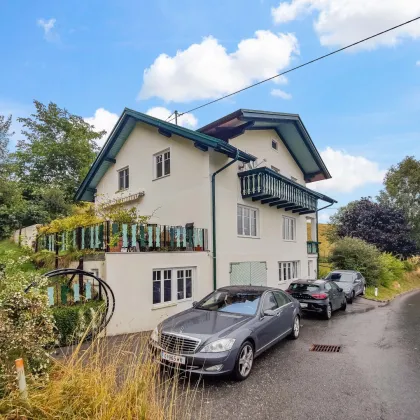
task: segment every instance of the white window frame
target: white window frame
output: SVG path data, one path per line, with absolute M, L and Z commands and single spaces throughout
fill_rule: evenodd
M 288 216 L 283 216 L 283 224 L 282 228 L 283 234 L 283 240 L 286 241 L 292 242 L 296 242 L 296 218 Z M 292 233 L 292 235 L 289 234 Z
M 118 178 L 117 177 L 118 187 L 118 191 L 124 191 L 128 189 L 130 184 L 130 175 L 129 166 L 127 166 L 117 170 L 117 174 Z M 124 181 L 124 185 L 122 189 L 120 186 L 120 173 L 127 171 L 127 175 L 123 177 Z M 128 178 L 128 182 L 127 184 L 127 180 Z
M 272 165 L 271 164 L 271 169 L 275 172 L 279 174 L 280 174 L 280 169 L 279 169 L 276 167 Z
M 168 148 L 164 150 L 157 153 L 153 155 L 153 179 L 156 180 L 169 176 L 170 176 L 171 172 L 171 152 L 170 148 Z M 157 167 L 159 159 L 161 160 L 162 166 L 162 175 L 158 177 L 157 175 L 158 175 Z M 165 171 L 165 161 L 169 159 L 169 171 L 167 174 Z M 166 158 L 166 154 L 170 154 L 168 158 Z
M 237 233 L 238 237 L 247 238 L 259 238 L 259 209 L 253 207 L 245 206 L 241 204 L 237 204 Z M 249 217 L 248 215 L 249 223 L 248 228 L 249 234 L 245 234 L 245 218 L 246 220 L 245 213 L 247 210 L 249 213 Z M 251 215 L 255 214 L 255 235 L 252 235 L 252 219 Z M 239 211 L 241 211 L 241 230 L 239 227 Z
M 298 279 L 299 279 L 300 275 L 300 261 L 296 260 L 294 261 L 284 261 L 278 262 L 279 276 L 279 283 L 284 283 Z
M 275 139 L 271 139 L 271 146 L 272 150 L 276 151 L 277 152 L 278 152 L 279 144 L 279 142 Z M 276 147 L 273 147 L 273 144 L 276 144 Z
M 167 268 L 157 268 L 152 270 L 152 307 L 162 307 L 175 305 L 184 302 L 193 300 L 195 279 L 195 267 L 171 267 Z M 170 300 L 164 301 L 164 284 L 165 280 L 171 282 L 171 293 Z M 178 272 L 183 272 L 182 276 L 183 282 L 183 298 L 178 299 Z M 155 303 L 153 302 L 154 288 L 154 283 L 160 282 L 160 301 Z M 191 279 L 191 297 L 185 297 L 186 293 L 187 279 Z M 160 275 L 154 274 L 159 272 Z

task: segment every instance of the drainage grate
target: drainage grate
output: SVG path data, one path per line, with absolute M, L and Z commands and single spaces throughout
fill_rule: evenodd
M 341 348 L 341 346 L 339 345 L 327 345 L 317 344 L 313 344 L 310 349 L 310 351 L 319 352 L 340 352 Z

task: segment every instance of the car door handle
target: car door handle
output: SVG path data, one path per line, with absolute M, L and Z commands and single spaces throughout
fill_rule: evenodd
M 277 312 L 276 315 L 278 318 L 282 312 L 281 310 Z

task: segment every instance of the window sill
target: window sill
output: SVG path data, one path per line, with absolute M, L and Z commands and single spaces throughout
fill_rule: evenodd
M 296 240 L 284 239 L 282 240 L 285 242 L 292 242 L 296 243 L 297 241 Z
M 238 238 L 256 239 L 260 239 L 260 236 L 255 236 L 241 235 L 237 235 Z
M 165 302 L 167 303 L 159 304 L 155 304 L 152 306 L 152 310 L 156 310 L 170 307 L 177 306 L 177 302 Z
M 116 194 L 124 192 L 129 190 L 129 188 L 125 188 L 123 189 L 118 190 L 114 193 Z
M 161 179 L 169 177 L 171 174 L 166 174 L 168 175 L 164 175 L 158 178 L 155 178 L 151 181 L 156 181 Z

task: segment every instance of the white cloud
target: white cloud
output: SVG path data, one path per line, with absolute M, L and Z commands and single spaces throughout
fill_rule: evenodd
M 321 152 L 321 156 L 332 176 L 332 179 L 325 180 L 309 184 L 311 188 L 321 191 L 331 191 L 348 193 L 366 184 L 375 183 L 382 183 L 386 172 L 387 171 L 379 169 L 378 163 L 369 160 L 364 157 L 351 155 L 341 150 L 335 150 L 328 146 L 324 151 Z
M 37 21 L 37 25 L 43 28 L 44 34 L 44 38 L 49 42 L 55 42 L 59 41 L 59 36 L 55 30 L 55 26 L 56 20 L 55 18 L 52 18 L 48 20 L 42 19 L 38 19 Z
M 416 66 L 420 66 L 420 60 L 419 60 L 417 61 L 416 62 Z
M 102 148 L 108 136 L 111 132 L 117 121 L 119 117 L 118 115 L 110 112 L 103 108 L 100 108 L 95 111 L 94 117 L 90 117 L 84 118 L 85 121 L 95 127 L 95 131 L 100 131 L 105 130 L 106 134 L 100 139 L 96 141 Z
M 279 97 L 283 99 L 288 100 L 292 98 L 292 95 L 280 89 L 272 89 L 271 91 L 271 95 L 274 96 Z
M 179 117 L 178 118 L 178 124 L 185 127 L 193 129 L 193 128 L 197 127 L 198 123 L 198 119 L 194 115 L 190 113 L 186 113 Z M 170 110 L 164 107 L 154 107 L 150 109 L 145 113 L 156 118 L 166 121 L 172 113 Z M 171 124 L 176 122 L 171 117 Z
M 255 31 L 255 37 L 240 41 L 235 52 L 228 53 L 225 47 L 219 43 L 217 39 L 210 36 L 203 39 L 201 43 L 190 45 L 187 49 L 179 51 L 172 57 L 165 54 L 159 55 L 151 66 L 144 71 L 142 87 L 138 99 L 147 99 L 153 97 L 159 97 L 166 101 L 185 102 L 196 100 L 215 98 L 242 88 L 251 83 L 274 75 L 289 65 L 293 57 L 299 53 L 298 42 L 294 35 L 281 33 L 276 34 L 266 30 Z M 286 78 L 281 78 L 276 82 L 285 83 Z
M 312 13 L 317 14 L 314 24 L 315 29 L 320 38 L 321 44 L 325 46 L 343 46 L 382 31 L 419 16 L 420 12 L 420 0 L 292 0 L 288 2 L 282 1 L 279 6 L 271 10 L 272 16 L 275 23 L 283 23 L 292 21 L 299 17 Z M 393 46 L 404 38 L 411 38 L 415 39 L 420 37 L 420 22 L 416 21 L 359 45 L 355 48 L 372 49 L 380 45 Z

